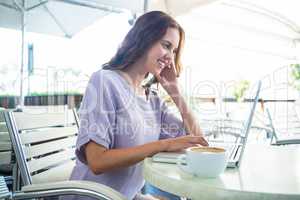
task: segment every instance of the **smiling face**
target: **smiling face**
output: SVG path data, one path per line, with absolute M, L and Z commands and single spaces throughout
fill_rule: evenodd
M 175 65 L 174 64 L 174 59 L 175 59 L 179 44 L 180 38 L 180 37 L 178 29 L 174 28 L 168 28 L 165 35 L 149 49 L 146 60 L 146 67 L 148 72 L 149 72 L 155 76 L 159 75 L 165 67 L 170 67 L 171 64 Z

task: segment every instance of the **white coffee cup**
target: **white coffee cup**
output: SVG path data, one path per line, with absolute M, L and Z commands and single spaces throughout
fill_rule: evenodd
M 223 173 L 226 167 L 227 163 L 227 154 L 225 149 L 216 147 L 191 147 L 186 150 L 186 154 L 182 155 L 178 158 L 177 164 L 181 170 L 195 175 L 201 177 L 209 177 L 213 178 L 216 177 L 222 173 Z

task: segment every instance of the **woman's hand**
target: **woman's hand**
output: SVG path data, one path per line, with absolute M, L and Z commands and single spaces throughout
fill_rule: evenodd
M 161 140 L 164 146 L 163 151 L 168 151 L 170 152 L 175 151 L 179 151 L 190 147 L 202 145 L 203 146 L 208 146 L 208 144 L 206 140 L 205 140 L 203 136 L 195 136 L 190 135 L 186 136 L 182 136 L 180 137 L 167 139 Z
M 175 66 L 173 60 L 169 65 L 164 68 L 163 69 L 159 75 L 157 76 L 156 77 L 158 81 L 167 92 L 170 96 L 177 95 L 178 91 L 179 92 L 178 88 L 178 84 L 176 71 Z

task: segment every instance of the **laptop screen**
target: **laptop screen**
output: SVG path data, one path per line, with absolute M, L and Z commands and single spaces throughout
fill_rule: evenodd
M 250 113 L 246 122 L 244 132 L 244 137 L 242 143 L 243 143 L 241 151 L 239 156 L 238 163 L 238 167 L 241 163 L 241 160 L 244 153 L 245 148 L 247 141 L 253 119 L 257 103 L 258 103 L 259 96 L 261 88 L 262 83 L 259 80 L 258 84 L 253 101 L 251 108 Z

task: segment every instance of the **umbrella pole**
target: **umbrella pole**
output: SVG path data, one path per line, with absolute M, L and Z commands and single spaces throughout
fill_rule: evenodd
M 21 14 L 22 22 L 21 26 L 22 38 L 21 55 L 21 61 L 20 78 L 20 100 L 19 104 L 21 110 L 22 109 L 24 105 L 24 95 L 23 90 L 24 72 L 24 54 L 25 36 L 25 10 L 23 9 L 21 9 Z M 22 6 L 24 9 L 25 5 L 25 1 L 23 0 L 22 2 Z
M 25 17 L 26 17 L 25 14 L 26 11 L 25 6 L 25 0 L 23 0 L 21 1 L 21 5 L 15 0 L 13 0 L 14 4 L 21 13 L 21 32 L 22 36 L 21 40 L 22 44 L 21 49 L 21 58 L 20 75 L 20 95 L 19 104 L 17 107 L 17 109 L 23 110 L 22 109 L 24 105 L 24 101 L 23 86 L 23 80 L 24 72 L 23 74 L 24 68 L 24 54 L 25 36 L 24 38 L 25 32 L 25 24 L 26 26 Z
M 148 4 L 149 4 L 148 0 L 144 0 L 144 6 L 143 11 L 145 14 L 148 10 Z

